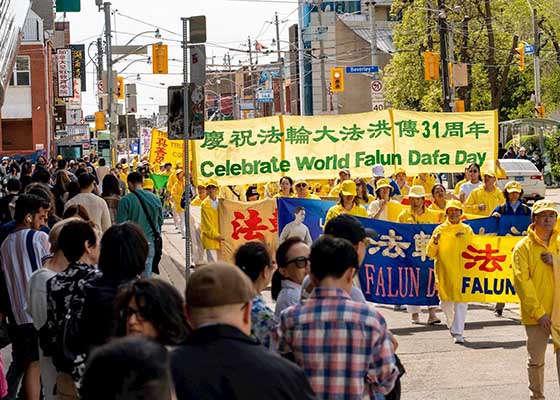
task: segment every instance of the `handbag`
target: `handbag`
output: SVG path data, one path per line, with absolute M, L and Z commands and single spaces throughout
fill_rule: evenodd
M 152 272 L 156 274 L 160 274 L 159 268 L 159 264 L 161 260 L 162 256 L 163 248 L 163 243 L 161 235 L 157 229 L 148 212 L 144 203 L 141 198 L 139 194 L 134 191 L 130 191 L 138 198 L 138 200 L 141 206 L 152 231 L 154 238 L 154 255 L 152 263 Z

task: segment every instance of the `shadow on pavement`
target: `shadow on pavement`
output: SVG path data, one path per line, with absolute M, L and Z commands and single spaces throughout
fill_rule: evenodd
M 466 340 L 463 346 L 470 349 L 493 349 L 497 348 L 512 349 L 523 347 L 526 345 L 526 341 L 524 340 L 505 341 L 501 342 L 493 341 L 481 341 L 473 342 Z
M 474 330 L 499 326 L 520 326 L 520 320 L 505 318 L 495 319 L 497 320 L 485 321 L 479 321 L 465 324 L 465 330 Z M 428 325 L 423 323 L 416 325 L 411 325 L 410 327 L 400 328 L 392 328 L 391 332 L 397 335 L 409 335 L 411 334 L 429 331 L 439 331 L 448 329 L 445 323 L 434 325 Z

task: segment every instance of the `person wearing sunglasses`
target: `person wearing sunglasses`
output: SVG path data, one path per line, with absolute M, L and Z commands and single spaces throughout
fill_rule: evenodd
M 305 181 L 299 180 L 301 181 L 296 182 L 295 187 L 296 191 L 296 195 L 295 197 L 302 199 L 311 199 L 320 200 L 320 197 L 314 194 L 309 192 L 309 186 L 307 182 Z
M 480 166 L 475 163 L 471 163 L 468 168 L 469 176 L 469 181 L 463 184 L 460 189 L 459 194 L 460 200 L 464 203 L 469 196 L 472 191 L 483 184 L 480 175 Z
M 309 272 L 309 260 L 310 248 L 303 240 L 298 237 L 292 237 L 283 242 L 278 248 L 276 252 L 276 259 L 278 266 L 278 270 L 273 279 L 272 295 L 276 302 L 275 315 L 278 319 L 281 312 L 285 309 L 300 302 L 302 283 L 305 277 Z
M 178 345 L 186 339 L 188 332 L 187 322 L 183 310 L 183 299 L 175 287 L 168 283 L 160 280 L 143 278 L 135 281 L 130 284 L 118 294 L 116 301 L 116 308 L 119 318 L 117 324 L 116 337 L 136 335 L 144 335 L 163 345 L 170 346 Z

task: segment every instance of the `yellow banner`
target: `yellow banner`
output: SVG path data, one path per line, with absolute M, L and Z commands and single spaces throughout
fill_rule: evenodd
M 261 200 L 263 201 L 251 202 L 241 202 L 230 200 L 220 200 L 218 208 L 221 234 L 225 239 L 221 246 L 220 253 L 220 260 L 233 262 L 235 252 L 239 246 L 249 241 L 261 241 L 266 245 L 270 252 L 270 254 L 274 254 L 277 246 L 278 233 L 276 200 L 272 199 Z
M 289 162 L 281 160 L 281 147 L 283 135 L 278 117 L 268 117 L 255 119 L 229 121 L 207 122 L 205 126 L 205 140 L 195 141 L 196 148 L 198 176 L 202 179 L 214 178 L 222 185 L 231 185 L 266 182 L 279 180 L 282 175 L 291 173 Z
M 285 139 L 285 159 L 289 162 L 291 167 L 290 176 L 296 179 L 307 179 L 312 177 L 316 179 L 330 179 L 336 176 L 338 171 L 343 168 L 351 169 L 352 176 L 370 178 L 374 164 L 393 165 L 397 161 L 393 153 L 392 131 L 390 110 L 342 115 L 304 116 L 283 116 Z
M 479 302 L 492 303 L 496 302 L 513 303 L 520 302 L 513 287 L 513 274 L 511 266 L 513 248 L 521 237 L 499 236 L 489 236 L 475 235 L 472 242 L 459 247 L 454 239 L 441 236 L 439 247 L 439 259 L 436 265 L 436 274 L 438 281 L 438 292 L 441 300 L 460 302 Z
M 394 110 L 384 110 L 357 114 L 310 116 L 283 116 L 231 121 L 207 122 L 204 140 L 196 141 L 197 169 L 202 179 L 215 178 L 221 185 L 236 185 L 274 181 L 285 175 L 298 179 L 333 179 L 341 168 L 349 168 L 354 176 L 370 177 L 372 166 L 379 163 L 385 166 L 386 174 L 402 166 L 410 176 L 421 172 L 462 172 L 467 164 L 476 162 L 482 165 L 494 160 L 497 153 L 497 113 L 493 111 L 458 113 L 430 113 Z
M 432 113 L 396 110 L 392 110 L 394 134 L 394 152 L 398 158 L 396 166 L 404 168 L 409 175 L 416 174 L 420 172 L 461 172 L 467 164 L 474 162 L 480 165 L 497 158 L 498 135 L 496 111 L 490 111 L 455 113 Z
M 184 154 L 183 141 L 181 140 L 169 140 L 166 132 L 155 129 L 153 129 L 152 134 L 149 160 L 151 165 L 158 165 L 161 163 L 172 163 L 174 167 L 177 162 L 182 163 Z

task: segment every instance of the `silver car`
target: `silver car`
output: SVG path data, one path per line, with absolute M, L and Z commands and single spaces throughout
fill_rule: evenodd
M 507 178 L 502 179 L 498 179 L 497 184 L 502 190 L 508 181 L 516 181 L 521 184 L 524 193 L 523 198 L 527 200 L 536 200 L 543 199 L 545 196 L 546 186 L 543 179 L 543 175 L 530 160 L 520 159 L 499 159 L 500 165 L 507 174 Z

